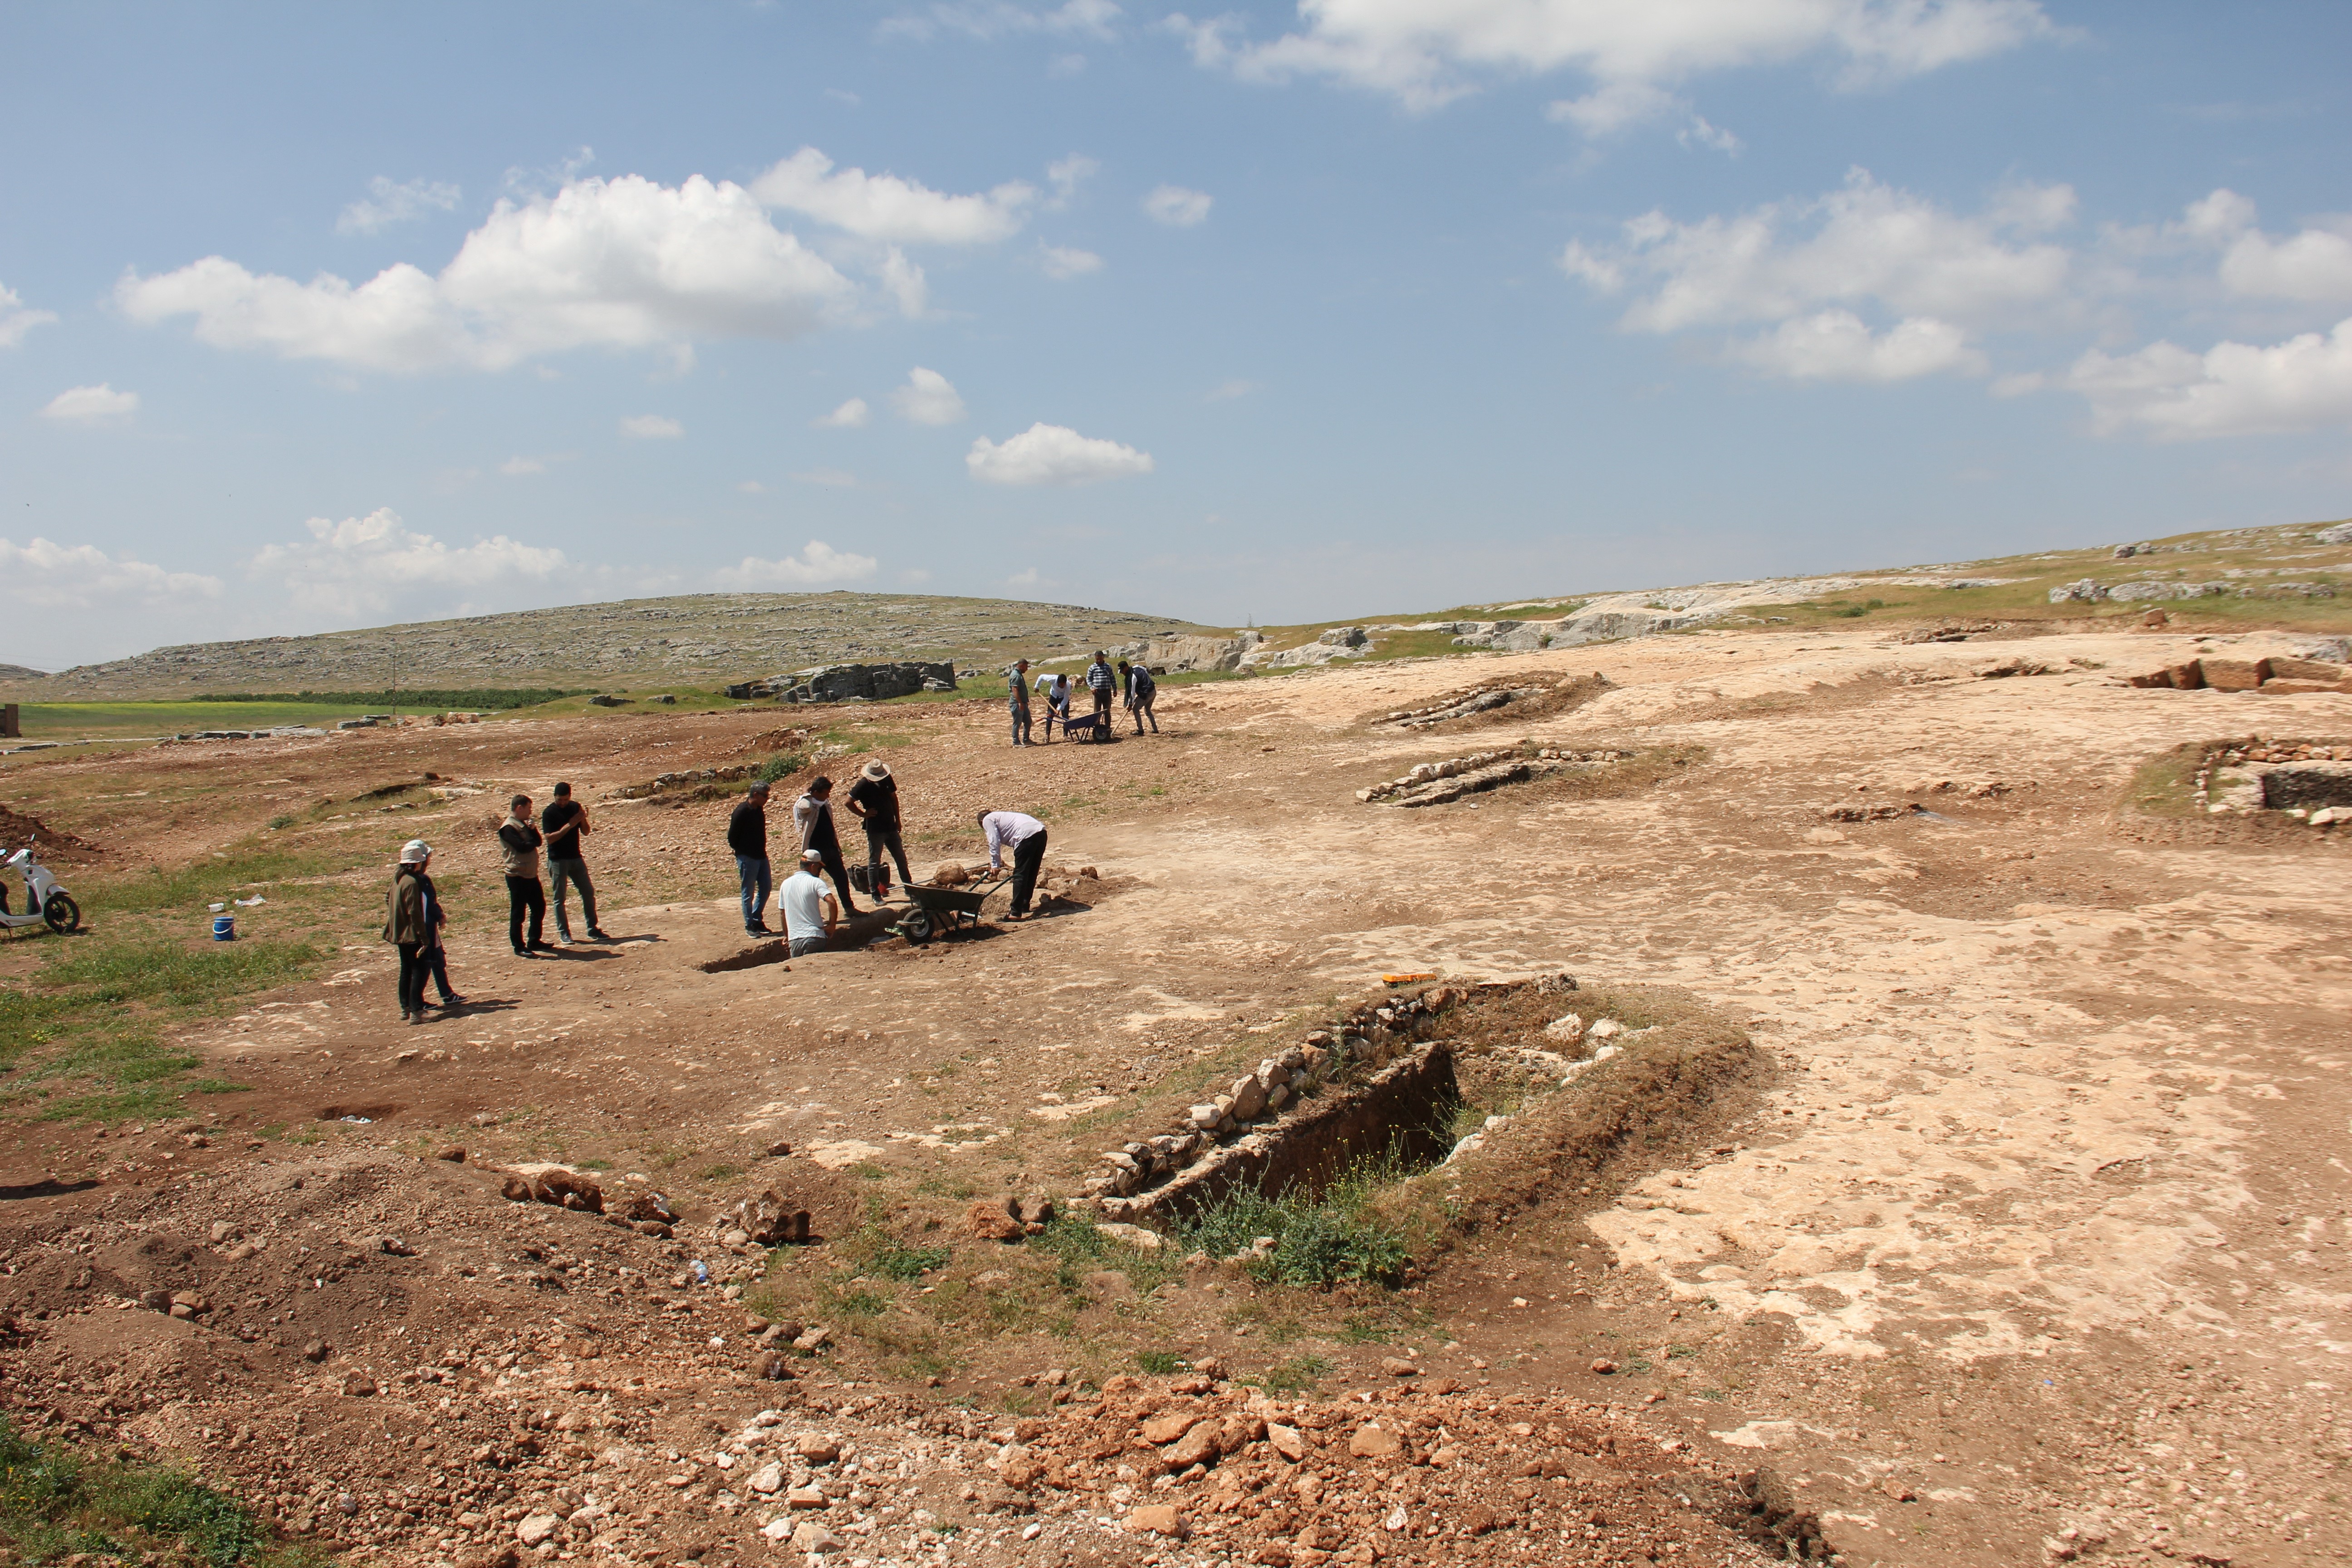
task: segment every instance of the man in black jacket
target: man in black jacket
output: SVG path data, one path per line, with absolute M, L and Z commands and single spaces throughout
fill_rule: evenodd
M 577 884 L 587 933 L 592 942 L 610 941 L 598 926 L 595 907 L 595 892 L 582 854 L 581 838 L 593 829 L 586 807 L 573 799 L 570 784 L 559 782 L 553 788 L 554 798 L 540 816 L 546 858 L 552 887 L 552 905 L 560 938 L 566 944 L 573 941 L 567 908 L 568 884 Z
M 902 886 L 912 882 L 901 835 L 901 821 L 896 781 L 887 764 L 877 759 L 864 764 L 857 780 L 847 792 L 846 804 L 850 812 L 863 822 L 866 838 L 869 889 L 880 886 L 879 870 L 886 849 L 895 861 Z
M 736 858 L 740 883 L 741 908 L 746 931 L 754 934 L 771 934 L 764 923 L 764 909 L 772 889 L 767 847 L 767 828 L 764 809 L 770 788 L 765 781 L 753 781 L 744 800 L 732 810 L 727 831 L 728 845 Z
M 555 950 L 541 938 L 547 900 L 540 875 L 542 836 L 532 821 L 531 800 L 525 795 L 512 796 L 509 814 L 498 828 L 501 861 L 509 896 L 509 942 L 517 956 Z

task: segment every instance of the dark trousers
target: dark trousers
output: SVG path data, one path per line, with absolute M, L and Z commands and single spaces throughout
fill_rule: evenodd
M 819 851 L 823 858 L 823 863 L 834 884 L 843 917 L 846 918 L 861 912 L 854 902 L 852 888 L 837 838 L 830 836 L 807 847 Z
M 509 895 L 509 943 L 518 952 L 542 944 L 546 900 L 545 888 L 537 876 L 528 878 L 508 877 L 506 881 Z M 525 931 L 526 914 L 528 918 L 528 938 Z
M 593 931 L 598 929 L 595 903 L 595 892 L 583 859 L 572 858 L 551 858 L 548 863 L 551 879 L 553 909 L 557 929 L 564 940 L 569 941 L 572 935 L 566 904 L 568 884 L 577 884 L 586 930 Z
M 450 1003 L 457 994 L 448 979 L 446 948 L 437 942 L 425 950 L 424 956 L 432 980 L 444 1005 Z M 424 993 L 424 986 L 420 981 L 417 993 L 420 1006 Z
M 424 954 L 424 945 L 416 942 L 397 943 L 399 957 L 398 991 L 401 1009 L 404 1016 L 421 1012 L 424 1005 L 424 994 L 430 966 Z
M 1104 729 L 1108 730 L 1108 716 L 1111 710 L 1112 690 L 1108 688 L 1093 689 L 1094 716 L 1105 721 Z
M 1027 914 L 1046 847 L 1047 831 L 1041 830 L 1014 847 L 1012 883 L 1011 912 L 1015 915 Z
M 1150 718 L 1152 732 L 1159 732 L 1153 707 L 1157 692 L 1131 700 L 1129 704 L 1135 719 L 1136 733 L 1142 734 L 1145 719 Z
M 866 827 L 868 868 L 879 867 L 886 848 L 896 864 L 901 886 L 911 884 L 912 880 L 899 830 L 894 827 L 881 827 L 869 824 Z

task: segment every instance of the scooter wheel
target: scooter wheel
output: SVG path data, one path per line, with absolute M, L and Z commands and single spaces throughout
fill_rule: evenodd
M 81 920 L 78 905 L 68 894 L 59 891 L 52 894 L 44 906 L 43 912 L 47 923 L 51 930 L 59 933 L 67 933 L 78 930 Z

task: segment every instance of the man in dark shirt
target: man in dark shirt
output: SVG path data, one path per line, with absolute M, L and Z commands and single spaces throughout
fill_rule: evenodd
M 764 923 L 764 909 L 772 889 L 764 809 L 770 788 L 764 781 L 753 781 L 744 800 L 732 810 L 726 837 L 738 866 L 744 929 L 751 934 L 770 934 Z
M 855 902 L 831 811 L 832 780 L 821 775 L 812 781 L 806 792 L 793 805 L 793 817 L 802 850 L 817 849 L 835 886 L 843 920 L 853 919 L 861 913 Z
M 610 940 L 598 925 L 595 910 L 595 892 L 582 855 L 581 837 L 593 830 L 586 808 L 572 798 L 572 785 L 559 781 L 554 786 L 552 802 L 541 814 L 541 824 L 551 889 L 553 909 L 560 940 L 568 944 L 574 940 L 568 921 L 567 893 L 569 884 L 577 883 L 589 940 L 599 942 Z
M 845 796 L 849 811 L 863 822 L 868 851 L 869 888 L 876 886 L 884 850 L 887 850 L 895 862 L 902 887 L 912 881 L 902 841 L 899 805 L 896 782 L 887 764 L 875 759 L 866 763 Z
M 1153 706 L 1156 697 L 1156 682 L 1150 669 L 1142 664 L 1120 660 L 1119 667 L 1122 685 L 1126 692 L 1126 707 L 1134 719 L 1137 735 L 1142 734 L 1145 719 L 1150 718 L 1153 733 L 1159 733 Z

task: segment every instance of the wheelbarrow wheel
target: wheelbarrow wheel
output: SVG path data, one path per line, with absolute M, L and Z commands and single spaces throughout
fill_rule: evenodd
M 51 930 L 61 934 L 78 930 L 80 921 L 79 907 L 73 899 L 63 891 L 53 892 L 44 906 L 43 912 L 46 922 Z
M 899 931 L 910 944 L 918 947 L 926 945 L 934 933 L 929 912 L 919 908 L 903 916 L 898 923 Z

